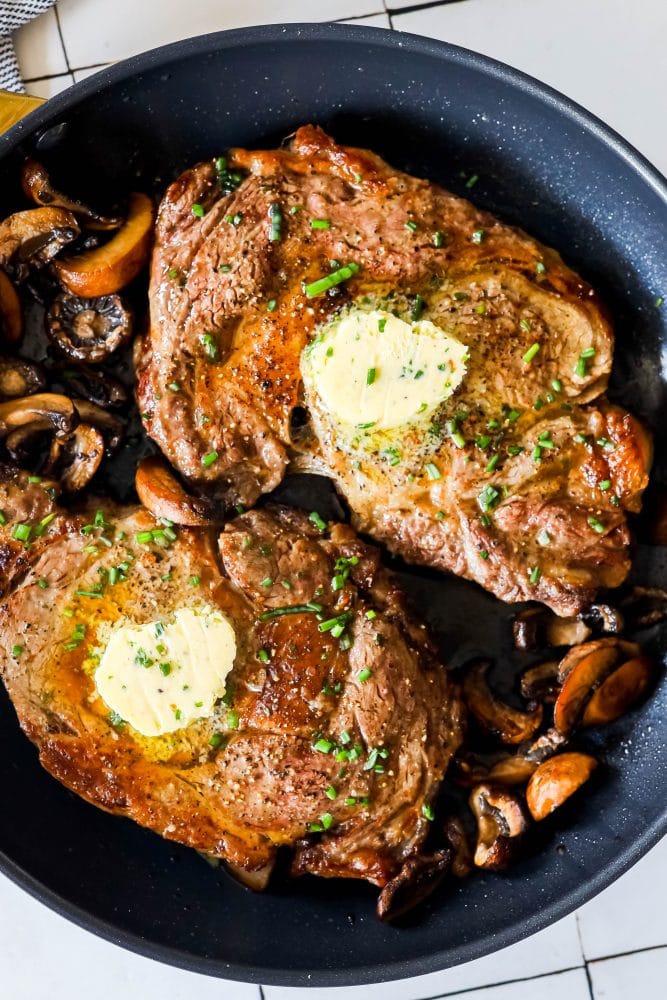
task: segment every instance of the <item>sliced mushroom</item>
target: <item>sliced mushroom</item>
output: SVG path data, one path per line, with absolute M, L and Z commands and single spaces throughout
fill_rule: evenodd
M 93 299 L 82 298 L 63 292 L 52 302 L 45 319 L 47 335 L 62 353 L 75 360 L 96 364 L 102 362 L 130 340 L 133 326 L 133 316 L 131 311 L 118 295 L 105 295 Z
M 667 591 L 660 588 L 635 586 L 630 593 L 622 600 L 621 604 L 626 620 L 627 628 L 631 630 L 650 627 L 667 619 Z
M 548 609 L 540 607 L 527 609 L 516 615 L 512 623 L 515 648 L 526 651 L 536 651 L 544 648 L 571 645 L 585 641 L 590 636 L 591 631 L 587 624 L 579 618 L 560 618 Z
M 60 437 L 65 437 L 74 429 L 78 422 L 78 414 L 71 400 L 64 396 L 52 393 L 39 393 L 32 395 L 0 403 L 0 438 L 4 438 L 16 429 L 31 425 L 33 430 L 50 430 Z
M 379 896 L 377 906 L 377 914 L 380 919 L 387 922 L 401 918 L 425 900 L 437 887 L 442 881 L 451 867 L 453 853 L 450 849 L 444 848 L 430 855 L 418 856 L 407 860 L 397 875 L 385 885 Z
M 17 358 L 0 358 L 0 398 L 4 401 L 34 394 L 41 391 L 46 387 L 47 381 L 44 371 L 40 365 Z
M 530 779 L 526 792 L 526 799 L 529 810 L 534 820 L 541 821 L 562 805 L 568 799 L 590 778 L 598 763 L 594 758 L 586 754 L 575 752 L 569 752 L 551 758 L 540 765 Z
M 81 365 L 74 368 L 66 368 L 55 372 L 52 376 L 52 385 L 57 386 L 62 385 L 65 391 L 105 409 L 115 409 L 123 407 L 128 403 L 128 392 L 122 382 L 105 372 L 100 372 Z
M 5 446 L 8 453 L 13 462 L 20 466 L 35 468 L 40 466 L 45 455 L 49 455 L 49 446 L 51 442 L 48 431 L 41 427 L 27 424 L 11 432 L 5 439 Z
M 80 423 L 72 433 L 63 441 L 52 442 L 50 460 L 44 470 L 48 475 L 58 478 L 62 492 L 67 493 L 78 492 L 86 487 L 100 467 L 104 455 L 105 443 L 100 431 L 88 424 Z
M 559 665 L 557 660 L 550 660 L 535 665 L 527 669 L 521 677 L 520 688 L 522 696 L 529 702 L 553 703 L 556 699 L 559 689 L 558 669 Z
M 473 868 L 473 854 L 463 821 L 457 816 L 449 816 L 445 822 L 444 827 L 444 835 L 452 851 L 451 873 L 457 878 L 466 878 L 471 872 Z
M 581 620 L 596 634 L 604 634 L 617 635 L 623 632 L 625 625 L 624 615 L 616 608 L 609 604 L 591 604 L 580 616 Z
M 533 741 L 520 748 L 520 753 L 524 759 L 535 764 L 539 764 L 551 757 L 568 742 L 566 737 L 553 726 L 544 733 L 535 738 Z
M 554 707 L 554 722 L 557 729 L 565 736 L 569 736 L 582 719 L 587 703 L 595 691 L 621 662 L 638 656 L 640 652 L 639 645 L 612 638 L 593 641 L 574 648 L 564 657 L 559 666 L 559 674 L 562 686 Z
M 74 398 L 72 402 L 81 421 L 91 425 L 99 430 L 103 434 L 107 452 L 111 453 L 117 449 L 122 441 L 125 429 L 123 421 L 116 415 L 86 400 Z
M 69 212 L 60 208 L 39 208 L 12 214 L 0 224 L 0 267 L 10 271 L 19 281 L 24 280 L 31 266 L 39 267 L 53 259 L 60 250 L 79 235 L 79 227 L 74 216 Z
M 14 345 L 20 341 L 23 331 L 23 320 L 20 300 L 17 292 L 9 278 L 4 271 L 0 270 L 0 333 L 5 344 Z
M 54 188 L 44 167 L 34 159 L 27 158 L 21 172 L 21 180 L 24 193 L 38 205 L 56 207 L 67 209 L 79 217 L 88 228 L 102 230 L 113 230 L 119 228 L 123 222 L 122 216 L 106 216 L 96 212 L 78 200 L 70 198 Z
M 528 827 L 528 819 L 525 807 L 519 797 L 505 788 L 488 783 L 484 783 L 475 787 L 471 793 L 469 800 L 470 807 L 477 820 L 478 833 L 474 860 L 475 866 L 490 870 L 503 870 L 510 864 L 515 855 L 523 835 Z
M 223 521 L 224 517 L 219 507 L 211 500 L 188 495 L 162 456 L 154 455 L 142 459 L 137 468 L 135 485 L 139 498 L 144 505 L 155 517 L 168 519 L 176 524 L 188 526 L 209 526 Z
M 135 278 L 148 261 L 153 227 L 153 203 L 147 195 L 134 193 L 130 197 L 127 220 L 109 242 L 97 248 L 73 257 L 58 260 L 55 265 L 61 283 L 72 294 L 88 298 L 93 298 L 118 292 Z
M 647 656 L 643 655 L 628 660 L 610 674 L 593 693 L 586 706 L 583 715 L 583 726 L 603 725 L 613 722 L 624 714 L 644 696 L 650 686 L 655 674 L 655 667 Z
M 268 886 L 272 872 L 275 866 L 275 861 L 273 860 L 261 868 L 254 870 L 249 870 L 229 861 L 224 861 L 224 867 L 234 879 L 246 887 L 256 892 L 260 892 L 265 891 Z
M 543 708 L 539 704 L 529 711 L 523 711 L 516 709 L 497 699 L 488 686 L 486 677 L 490 664 L 486 661 L 477 661 L 466 669 L 463 682 L 463 694 L 465 703 L 478 722 L 485 730 L 498 738 L 503 743 L 513 745 L 520 744 L 533 736 L 542 722 Z

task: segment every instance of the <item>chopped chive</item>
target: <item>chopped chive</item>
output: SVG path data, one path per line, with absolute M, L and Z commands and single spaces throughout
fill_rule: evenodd
M 546 273 L 546 268 L 545 264 L 541 261 L 536 261 L 535 266 L 536 273 L 540 275 Z
M 275 299 L 270 299 L 267 303 L 267 311 L 272 312 L 276 309 L 277 304 L 277 300 Z
M 611 485 L 611 481 L 607 479 L 602 481 L 601 481 L 599 485 L 601 491 L 605 492 L 609 490 Z
M 485 513 L 494 508 L 499 503 L 501 496 L 501 492 L 495 487 L 491 485 L 487 485 L 481 492 L 477 499 L 478 504 L 481 510 Z
M 227 728 L 234 729 L 239 729 L 239 716 L 238 712 L 234 710 L 229 710 L 226 717 L 226 722 Z
M 476 244 L 481 244 L 484 240 L 486 236 L 486 231 L 481 228 L 474 231 L 472 235 L 472 242 Z
M 526 332 L 530 332 L 532 329 L 532 324 L 529 319 L 524 317 L 519 321 L 520 328 Z
M 192 206 L 192 213 L 195 217 L 199 218 L 203 218 L 205 213 L 203 205 L 195 202 Z
M 180 385 L 178 382 L 174 381 L 174 382 L 169 383 L 168 387 L 171 391 L 175 392 L 179 392 L 180 390 Z
M 433 463 L 428 463 L 425 467 L 426 474 L 430 480 L 437 480 L 441 479 L 441 475 L 440 471 L 437 466 Z
M 327 530 L 327 524 L 317 511 L 312 511 L 309 515 L 309 519 L 313 524 L 319 531 L 323 532 Z
M 260 661 L 264 663 L 269 662 L 270 658 L 268 651 L 262 648 L 258 651 L 257 656 Z
M 136 542 L 140 544 L 149 544 L 153 540 L 153 536 L 151 531 L 144 531 L 138 532 L 135 536 Z
M 495 453 L 490 460 L 486 466 L 484 470 L 488 473 L 493 472 L 497 466 L 500 460 L 500 453 Z
M 323 609 L 321 604 L 314 603 L 289 606 L 275 608 L 265 612 L 259 617 L 259 621 L 263 622 L 272 618 L 291 614 L 310 613 L 320 614 Z M 272 586 L 272 581 L 268 578 L 262 582 L 262 586 Z
M 311 229 L 318 230 L 328 230 L 331 225 L 330 220 L 322 218 L 313 218 L 310 223 Z
M 408 220 L 405 224 L 405 228 L 412 232 L 416 232 L 418 228 L 418 224 L 413 220 Z
M 376 367 L 372 367 L 367 370 L 366 383 L 367 385 L 371 385 L 375 382 L 376 378 Z
M 421 318 L 424 308 L 425 302 L 423 298 L 420 294 L 416 294 L 415 296 L 411 314 L 411 319 L 416 322 Z
M 539 343 L 535 342 L 531 346 L 525 353 L 523 357 L 523 362 L 529 365 L 536 356 L 539 351 L 541 346 Z
M 309 284 L 305 284 L 305 293 L 308 298 L 312 298 L 324 293 L 333 287 L 343 282 L 348 280 L 358 273 L 360 269 L 360 265 L 354 262 L 350 262 L 329 274 Z
M 551 385 L 554 391 L 558 393 L 562 391 L 562 383 L 559 379 L 555 379 L 551 381 Z
M 331 785 L 326 788 L 325 793 L 327 797 L 331 800 L 335 800 L 338 794 L 334 786 Z
M 604 524 L 600 520 L 594 516 L 589 516 L 587 520 L 590 527 L 596 532 L 600 534 L 604 533 L 606 529 Z
M 12 536 L 15 540 L 27 543 L 29 540 L 32 533 L 32 527 L 28 524 L 24 523 L 20 523 L 15 525 L 12 531 Z
M 434 821 L 434 813 L 433 809 L 431 805 L 427 803 L 422 803 L 422 815 L 429 821 Z
M 489 555 L 488 550 L 484 549 L 480 549 L 479 552 L 480 557 L 484 560 L 488 560 Z
M 24 648 L 20 645 L 13 645 L 12 650 L 12 657 L 16 658 L 20 657 L 23 652 Z
M 366 682 L 372 675 L 372 671 L 367 668 L 362 668 L 357 674 L 357 680 L 362 684 Z
M 318 752 L 325 754 L 329 754 L 334 747 L 334 743 L 329 740 L 324 738 L 320 738 L 312 745 L 312 749 Z
M 217 342 L 213 334 L 209 333 L 203 333 L 200 338 L 206 354 L 212 362 L 219 359 L 219 351 Z
M 473 174 L 466 182 L 465 186 L 467 189 L 471 189 L 478 182 L 479 178 L 478 174 Z
M 91 590 L 77 589 L 74 593 L 78 596 L 90 598 L 101 598 L 103 595 L 101 591 Z
M 219 458 L 218 453 L 215 449 L 202 457 L 201 462 L 205 467 L 209 467 Z
M 537 566 L 535 566 L 530 569 L 529 574 L 529 581 L 532 585 L 536 585 L 539 581 L 541 577 L 541 569 Z
M 279 203 L 274 202 L 269 205 L 268 214 L 270 220 L 269 241 L 273 242 L 282 240 L 282 221 L 283 220 L 282 211 Z
M 535 462 L 540 462 L 542 457 L 542 449 L 540 445 L 536 445 L 533 450 L 532 457 Z
M 440 231 L 435 231 L 432 238 L 433 246 L 437 248 L 441 248 L 444 243 L 444 234 Z
M 270 588 L 273 584 L 274 580 L 270 577 L 265 577 L 261 582 L 261 586 L 265 588 Z
M 200 585 L 201 581 L 201 577 L 195 574 L 190 576 L 188 581 L 190 586 L 194 587 Z
M 320 816 L 320 820 L 323 830 L 327 830 L 330 829 L 334 822 L 334 818 L 332 814 L 327 812 Z
M 47 589 L 49 585 L 49 584 L 48 580 L 42 578 L 37 581 L 37 586 L 41 588 L 39 589 Z
M 546 529 L 542 529 L 537 536 L 536 540 L 538 544 L 544 547 L 547 546 L 551 543 L 551 537 Z

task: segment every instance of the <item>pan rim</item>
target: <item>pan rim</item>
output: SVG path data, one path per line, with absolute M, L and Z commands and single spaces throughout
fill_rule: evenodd
M 180 60 L 222 50 L 263 43 L 336 41 L 406 51 L 472 69 L 508 85 L 552 108 L 588 133 L 619 158 L 659 197 L 667 209 L 667 179 L 635 148 L 610 127 L 574 101 L 532 77 L 501 62 L 449 43 L 412 34 L 349 24 L 324 23 L 270 24 L 199 35 L 140 53 L 103 70 L 50 99 L 0 137 L 0 159 L 17 147 L 26 137 L 102 89 Z M 201 956 L 142 938 L 76 905 L 38 880 L 0 850 L 0 871 L 36 899 L 85 930 L 140 955 L 193 972 L 235 981 L 270 985 L 336 987 L 377 983 L 437 972 L 482 957 L 532 935 L 569 914 L 611 884 L 640 859 L 667 833 L 667 805 L 661 815 L 616 857 L 615 861 L 538 913 L 518 919 L 499 930 L 490 931 L 472 941 L 401 961 L 349 966 L 343 969 L 290 969 L 274 964 L 258 967 Z

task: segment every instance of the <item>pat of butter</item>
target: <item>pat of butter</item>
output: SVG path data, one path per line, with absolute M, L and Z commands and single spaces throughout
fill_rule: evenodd
M 216 701 L 224 695 L 226 678 L 232 668 L 236 652 L 235 634 L 230 622 L 217 610 L 206 605 L 202 608 L 181 608 L 164 620 L 141 624 L 122 621 L 113 626 L 94 678 L 98 692 L 108 707 L 144 736 L 158 736 L 184 728 L 197 719 L 211 715 Z
M 379 308 L 369 311 L 353 309 L 333 321 L 316 340 L 305 349 L 302 358 L 302 371 L 307 392 L 315 392 L 326 410 L 340 423 L 352 427 L 373 428 L 378 431 L 388 430 L 427 416 L 459 387 L 466 371 L 467 347 L 429 320 L 407 321 Z

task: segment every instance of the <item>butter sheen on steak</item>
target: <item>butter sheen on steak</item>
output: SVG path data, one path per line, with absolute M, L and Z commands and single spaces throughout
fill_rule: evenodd
M 241 185 L 230 194 L 221 189 L 213 161 L 189 169 L 168 189 L 160 207 L 151 272 L 151 322 L 139 363 L 138 397 L 147 430 L 192 488 L 232 504 L 250 504 L 281 481 L 289 466 L 330 476 L 351 507 L 353 524 L 410 561 L 450 571 L 475 581 L 505 601 L 541 600 L 563 615 L 579 612 L 601 587 L 618 586 L 630 567 L 627 511 L 638 511 L 648 475 L 652 445 L 633 416 L 604 399 L 614 351 L 611 325 L 592 289 L 549 248 L 433 184 L 396 171 L 371 152 L 339 146 L 317 127 L 299 128 L 287 149 L 264 151 L 231 150 L 228 166 L 245 173 Z M 460 386 L 427 421 L 413 420 L 388 444 L 361 427 L 358 442 L 343 438 L 317 394 L 303 390 L 302 352 L 340 311 L 358 308 L 393 308 L 405 320 L 417 312 L 468 347 L 467 372 Z M 359 271 L 328 292 L 309 299 L 304 286 L 351 262 Z M 291 421 L 296 406 L 309 409 L 306 428 Z M 280 239 L 275 239 L 275 205 L 281 213 Z M 312 219 L 329 224 L 313 230 Z

